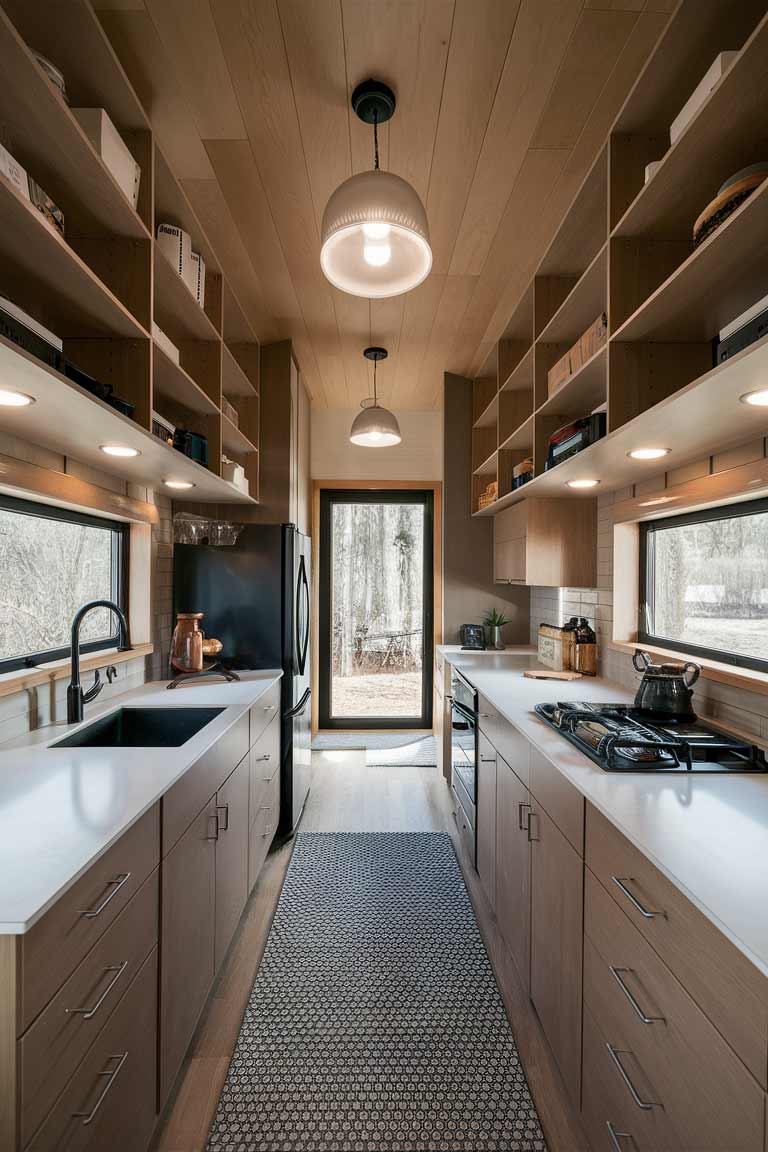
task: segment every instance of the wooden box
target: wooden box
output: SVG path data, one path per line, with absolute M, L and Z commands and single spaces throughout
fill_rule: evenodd
M 570 349 L 550 368 L 547 374 L 547 379 L 548 395 L 551 396 L 560 389 L 569 378 L 571 374 Z

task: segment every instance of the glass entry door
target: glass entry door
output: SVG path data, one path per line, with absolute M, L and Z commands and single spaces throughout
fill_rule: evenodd
M 432 727 L 433 557 L 433 492 L 418 490 L 322 490 L 320 504 L 320 530 L 319 621 L 320 627 L 319 728 L 367 729 Z

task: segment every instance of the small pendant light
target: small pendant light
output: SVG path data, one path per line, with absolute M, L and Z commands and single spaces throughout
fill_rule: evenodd
M 406 181 L 393 173 L 379 170 L 378 126 L 388 121 L 395 112 L 395 95 L 387 85 L 370 79 L 357 86 L 352 95 L 352 107 L 358 117 L 374 128 L 374 169 L 357 174 L 342 183 L 332 194 L 325 208 L 321 232 L 321 267 L 326 278 L 336 287 L 352 295 L 368 298 L 392 297 L 413 289 L 427 277 L 433 264 L 425 209 L 415 189 Z
M 370 447 L 381 447 L 390 446 L 400 443 L 402 438 L 395 414 L 378 404 L 376 373 L 377 363 L 387 358 L 387 350 L 380 347 L 369 347 L 364 350 L 364 357 L 374 363 L 373 395 L 360 403 L 362 409 L 353 422 L 350 432 L 350 441 L 356 445 Z

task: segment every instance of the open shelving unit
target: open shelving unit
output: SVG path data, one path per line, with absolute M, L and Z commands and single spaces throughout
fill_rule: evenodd
M 475 384 L 475 402 L 482 395 L 484 410 L 473 429 L 473 447 L 480 428 L 487 448 L 491 413 L 496 413 L 496 472 L 490 473 L 490 451 L 479 468 L 473 456 L 472 507 L 475 516 L 489 516 L 529 496 L 585 497 L 597 490 L 570 490 L 568 480 L 594 478 L 605 490 L 642 480 L 658 470 L 659 464 L 629 459 L 630 450 L 647 445 L 669 448 L 666 464 L 674 468 L 715 449 L 768 433 L 768 420 L 761 409 L 738 403 L 741 395 L 768 379 L 768 342 L 758 342 L 724 365 L 713 367 L 712 342 L 721 328 L 768 292 L 765 238 L 768 233 L 768 179 L 696 249 L 692 237 L 693 222 L 733 171 L 762 159 L 768 132 L 768 17 L 764 3 L 700 4 L 683 0 L 636 82 L 496 347 Z M 598 410 L 607 411 L 607 436 L 547 471 L 547 440 L 558 428 Z M 607 314 L 607 341 L 551 395 L 546 373 L 601 313 Z M 673 146 L 669 141 L 669 126 L 719 51 L 738 50 L 738 56 Z M 533 478 L 512 492 L 510 463 L 532 455 Z M 479 499 L 491 481 L 497 483 L 497 498 L 480 509 Z M 645 183 L 645 165 L 662 160 L 652 178 Z M 487 383 L 496 378 L 496 396 Z
M 259 500 L 259 342 L 190 203 L 155 142 L 147 114 L 123 70 L 88 0 L 71 0 L 65 5 L 31 5 L 22 0 L 4 0 L 0 15 L 0 53 L 5 63 L 0 85 L 6 146 L 65 213 L 64 237 L 0 175 L 0 258 L 3 264 L 3 294 L 63 339 L 65 359 L 106 384 L 135 407 L 130 419 L 5 340 L 0 346 L 4 384 L 32 393 L 37 403 L 22 409 L 2 409 L 2 428 L 126 479 L 161 489 L 166 480 L 185 480 L 195 487 L 174 493 L 174 500 L 236 504 Z M 104 107 L 142 170 L 137 209 L 125 197 L 71 111 L 73 107 Z M 178 224 L 192 235 L 192 247 L 206 260 L 205 304 L 202 308 L 161 251 L 154 238 L 159 222 Z M 153 411 L 175 425 L 208 438 L 208 466 L 195 463 L 151 433 Z M 65 75 L 69 104 L 57 93 L 28 46 L 49 56 Z M 222 478 L 222 452 L 245 468 L 250 487 L 248 496 Z M 112 440 L 137 448 L 141 456 L 122 459 L 105 456 L 98 447 Z M 178 365 L 153 338 L 155 323 L 180 351 Z M 236 424 L 221 411 L 224 397 L 237 409 Z

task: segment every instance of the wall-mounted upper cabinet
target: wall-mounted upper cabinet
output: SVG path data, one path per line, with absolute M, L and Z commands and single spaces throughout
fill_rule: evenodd
M 494 582 L 536 586 L 569 587 L 593 587 L 596 580 L 596 502 L 593 498 L 580 501 L 532 498 L 520 502 L 500 512 L 494 519 Z

